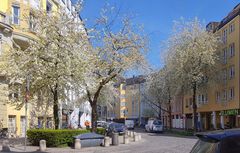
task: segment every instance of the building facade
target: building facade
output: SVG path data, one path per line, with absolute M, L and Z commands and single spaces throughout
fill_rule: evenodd
M 197 101 L 198 125 L 198 129 L 203 130 L 217 129 L 229 127 L 235 128 L 240 126 L 240 99 L 239 95 L 240 79 L 239 69 L 240 63 L 240 56 L 239 52 L 240 48 L 240 5 L 237 5 L 222 21 L 218 22 L 210 22 L 206 28 L 209 32 L 213 32 L 222 39 L 222 43 L 219 47 L 218 52 L 221 62 L 219 67 L 221 80 L 214 85 L 208 86 L 205 91 L 198 92 L 196 97 Z M 192 128 L 192 98 L 188 96 L 184 96 L 184 103 L 183 107 L 184 113 L 184 117 L 186 128 Z
M 148 111 L 153 112 L 152 108 L 150 106 L 147 102 L 145 96 L 144 98 L 145 92 L 144 94 L 145 90 L 146 80 L 144 76 L 133 76 L 133 77 L 125 79 L 124 78 L 118 86 L 119 90 L 119 100 L 114 104 L 113 109 L 108 111 L 108 116 L 109 118 L 122 119 L 132 119 L 136 121 L 136 123 L 141 124 L 145 124 L 145 119 L 149 117 Z
M 11 47 L 14 47 L 13 42 L 17 45 L 24 49 L 28 47 L 28 40 L 35 38 L 33 26 L 30 21 L 31 17 L 31 10 L 44 10 L 49 13 L 58 11 L 63 10 L 71 15 L 71 12 L 75 9 L 72 5 L 71 0 L 1 0 L 0 9 L 0 54 Z M 24 105 L 19 111 L 13 106 L 7 103 L 10 99 L 14 98 L 18 98 L 19 92 L 14 92 L 12 93 L 9 89 L 9 84 L 5 75 L 2 72 L 0 75 L 0 118 L 1 128 L 8 128 L 8 132 L 14 136 L 25 136 L 24 129 L 26 125 L 26 119 Z M 48 128 L 51 128 L 53 124 L 53 119 L 52 111 L 45 112 L 45 106 L 40 110 L 38 106 L 37 110 L 33 114 L 33 110 L 37 107 L 29 104 L 29 108 L 27 113 L 29 117 L 28 118 L 28 122 L 30 127 L 35 127 L 39 128 L 43 127 L 43 123 L 44 117 L 47 114 L 45 126 Z M 26 20 L 27 17 L 30 20 Z

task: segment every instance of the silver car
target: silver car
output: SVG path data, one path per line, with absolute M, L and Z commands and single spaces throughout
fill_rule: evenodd
M 162 121 L 155 119 L 152 119 L 148 120 L 148 122 L 145 126 L 145 130 L 148 132 L 163 132 L 163 126 Z

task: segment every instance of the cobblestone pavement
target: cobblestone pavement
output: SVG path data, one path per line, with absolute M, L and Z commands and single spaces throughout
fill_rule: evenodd
M 80 150 L 76 150 L 69 148 L 48 148 L 47 152 L 60 153 L 71 153 L 69 152 L 78 153 L 76 152 L 83 153 L 189 153 L 189 152 L 194 144 L 196 143 L 197 139 L 190 137 L 185 138 L 172 136 L 173 135 L 162 134 L 148 133 L 142 132 L 142 140 L 138 142 L 130 142 L 130 144 L 120 144 L 119 146 L 103 147 L 97 147 L 83 148 Z M 16 147 L 11 147 L 11 151 L 18 152 L 23 152 L 23 147 L 21 146 L 14 146 Z M 28 152 L 37 152 L 38 147 L 34 147 L 28 146 L 27 148 Z

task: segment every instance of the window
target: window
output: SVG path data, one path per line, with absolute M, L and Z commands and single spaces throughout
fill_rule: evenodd
M 47 2 L 46 9 L 47 13 L 50 13 L 52 10 L 52 5 L 48 0 Z
M 234 32 L 235 28 L 235 24 L 233 22 L 229 27 L 229 33 L 230 33 Z
M 224 31 L 223 29 L 222 35 L 222 39 L 223 43 L 226 43 L 227 41 L 227 29 L 225 29 Z
M 227 91 L 225 90 L 223 90 L 223 101 L 226 101 L 227 99 Z
M 9 96 L 9 100 L 19 100 L 19 97 L 21 92 L 20 88 L 16 88 L 18 87 L 14 88 L 13 89 L 9 91 L 9 95 L 7 96 Z
M 125 111 L 123 110 L 121 110 L 121 116 L 125 116 L 124 113 L 125 115 Z
M 202 101 L 201 99 L 202 103 L 206 102 L 205 101 L 205 98 L 203 94 L 201 96 Z
M 222 73 L 223 73 L 223 81 L 226 85 L 227 79 L 227 70 L 225 68 Z
M 223 63 L 226 64 L 227 62 L 227 48 L 224 48 L 223 51 Z
M 126 102 L 119 102 L 121 103 L 121 107 L 125 107 L 126 106 Z
M 229 70 L 229 76 L 231 80 L 233 78 L 235 74 L 235 70 L 234 66 L 231 66 Z
M 192 108 L 192 98 L 190 98 L 189 101 L 190 108 Z
M 12 7 L 12 23 L 18 25 L 20 24 L 20 7 L 15 5 L 13 6 Z
M 234 56 L 235 52 L 235 46 L 233 42 L 229 47 L 229 56 L 232 57 Z
M 9 134 L 16 134 L 16 116 L 10 115 L 9 114 L 8 121 L 8 130 Z
M 204 101 L 205 104 L 208 103 L 208 94 L 205 94 L 205 103 Z
M 201 95 L 198 95 L 198 104 L 201 104 Z
M 216 92 L 216 102 L 220 102 L 220 92 Z
M 185 102 L 185 107 L 188 108 L 189 107 L 189 103 L 187 98 Z
M 234 98 L 234 88 L 230 88 L 232 89 L 229 89 L 229 100 L 235 99 Z
M 122 86 L 122 90 L 126 90 L 126 85 L 124 83 Z
M 125 99 L 126 98 L 125 94 L 121 94 L 120 97 L 121 99 Z
M 34 20 L 34 15 L 31 13 L 30 12 L 29 19 L 29 29 L 32 31 L 34 31 L 36 27 L 36 24 Z
M 38 117 L 38 128 L 43 128 L 43 117 Z

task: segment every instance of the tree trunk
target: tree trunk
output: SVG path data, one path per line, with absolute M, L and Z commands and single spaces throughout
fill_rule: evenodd
M 169 108 L 168 112 L 169 120 L 169 128 L 171 131 L 172 127 L 172 110 L 170 100 L 169 103 Z
M 193 88 L 193 93 L 192 98 L 193 102 L 192 106 L 193 110 L 193 128 L 194 132 L 197 132 L 197 111 L 196 96 L 196 83 L 193 83 L 193 87 L 192 90 Z
M 98 102 L 94 101 L 91 103 L 92 111 L 92 119 L 91 123 L 92 127 L 92 132 L 96 132 L 97 128 L 97 123 L 96 125 L 97 119 L 97 103 Z
M 162 110 L 161 106 L 161 104 L 159 107 L 158 116 L 161 121 L 162 119 L 162 111 L 161 108 Z
M 55 129 L 59 129 L 59 123 L 58 108 L 58 84 L 56 84 L 56 85 L 53 92 L 54 100 L 53 112 L 54 118 Z

